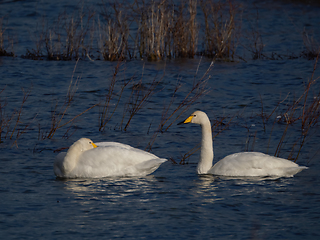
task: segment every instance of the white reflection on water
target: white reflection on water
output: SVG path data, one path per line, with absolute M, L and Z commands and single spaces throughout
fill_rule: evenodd
M 92 179 L 81 179 L 63 180 L 66 194 L 70 193 L 74 195 L 75 197 L 83 199 L 95 197 L 106 198 L 110 202 L 119 200 L 126 197 L 143 195 L 155 192 L 158 181 L 154 176 L 148 176 L 143 178 L 114 178 Z M 148 199 L 144 198 L 140 198 L 141 201 L 148 201 Z
M 292 178 L 268 178 L 246 177 L 241 178 L 221 177 L 209 175 L 198 176 L 198 179 L 195 183 L 194 187 L 191 192 L 195 197 L 197 195 L 199 199 L 201 198 L 202 203 L 212 203 L 229 202 L 233 202 L 233 199 L 237 199 L 241 204 L 246 205 L 251 204 L 248 202 L 254 202 L 261 198 L 266 199 L 273 199 L 275 195 L 286 194 L 288 187 L 292 186 L 294 179 Z

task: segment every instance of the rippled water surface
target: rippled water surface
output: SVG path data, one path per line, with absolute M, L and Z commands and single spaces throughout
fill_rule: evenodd
M 0 94 L 2 117 L 10 117 L 14 109 L 20 110 L 23 93 L 31 92 L 23 107 L 19 127 L 29 124 L 26 132 L 16 138 L 17 130 L 11 140 L 2 134 L 0 165 L 0 231 L 3 239 L 170 239 L 320 239 L 320 189 L 319 126 L 314 127 L 296 163 L 310 167 L 292 178 L 268 179 L 235 179 L 196 175 L 196 167 L 199 151 L 191 156 L 184 165 L 167 162 L 151 175 L 143 178 L 116 178 L 69 180 L 57 180 L 53 173 L 54 150 L 68 146 L 81 137 L 89 137 L 94 141 L 118 141 L 144 150 L 152 139 L 162 116 L 164 106 L 168 106 L 175 88 L 181 86 L 172 106 L 173 110 L 190 90 L 195 79 L 201 79 L 211 63 L 209 59 L 201 58 L 152 62 L 133 60 L 122 64 L 118 76 L 119 82 L 115 96 L 120 95 L 120 87 L 123 82 L 133 79 L 130 86 L 124 92 L 118 107 L 104 131 L 99 131 L 99 115 L 101 105 L 90 110 L 76 119 L 73 123 L 59 129 L 53 138 L 42 140 L 41 136 L 50 129 L 50 120 L 56 106 L 61 107 L 66 96 L 71 79 L 78 79 L 74 100 L 64 119 L 68 121 L 93 105 L 103 101 L 108 90 L 117 62 L 83 60 L 78 62 L 72 61 L 37 61 L 17 57 L 0 57 Z M 178 120 L 182 120 L 196 109 L 204 110 L 212 120 L 224 118 L 232 119 L 232 124 L 214 139 L 215 160 L 232 153 L 252 149 L 273 154 L 282 135 L 285 124 L 273 125 L 273 121 L 267 122 L 265 131 L 260 117 L 262 100 L 265 111 L 270 113 L 280 101 L 286 98 L 293 99 L 303 93 L 305 85 L 313 72 L 314 60 L 301 59 L 251 60 L 249 56 L 247 61 L 228 63 L 215 63 L 209 73 L 210 77 L 206 87 L 211 92 L 199 98 Z M 246 13 L 260 9 L 262 31 L 265 35 L 266 51 L 275 51 L 281 54 L 292 52 L 298 54 L 303 48 L 301 33 L 305 27 L 317 34 L 319 7 L 266 1 L 260 4 L 251 2 L 244 7 Z M 50 17 L 60 8 L 73 8 L 62 1 L 54 4 L 44 1 L 0 2 L 0 17 L 9 14 L 8 26 L 10 31 L 19 30 L 17 49 L 18 55 L 25 54 L 25 48 L 32 46 L 30 32 L 35 22 L 44 12 Z M 158 135 L 152 147 L 152 152 L 158 156 L 179 162 L 182 156 L 201 140 L 199 126 L 177 126 L 175 122 L 167 131 Z M 123 130 L 123 122 L 127 122 L 128 114 L 124 117 L 134 86 L 147 88 L 155 79 L 160 82 L 147 102 L 133 118 L 127 130 Z M 291 145 L 299 136 L 299 125 L 289 131 L 286 145 L 280 155 L 286 158 Z M 318 84 L 310 94 L 316 94 L 319 88 Z M 116 96 L 110 105 L 116 107 Z M 315 70 L 315 77 L 319 76 L 319 70 Z M 135 85 L 141 80 L 143 85 Z

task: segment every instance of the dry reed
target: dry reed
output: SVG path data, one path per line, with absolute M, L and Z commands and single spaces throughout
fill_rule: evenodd
M 160 77 L 159 81 L 156 76 L 151 83 L 145 84 L 143 82 L 143 73 L 142 71 L 142 76 L 139 82 L 137 83 L 132 82 L 131 93 L 131 94 L 128 101 L 125 105 L 125 106 L 121 123 L 120 128 L 125 131 L 127 130 L 134 116 L 146 105 L 148 101 L 156 92 L 156 88 L 158 85 L 162 80 L 164 76 Z M 127 113 L 129 113 L 124 127 L 122 127 Z
M 309 34 L 304 28 L 303 35 L 303 44 L 304 42 L 305 49 L 302 53 L 302 57 L 303 56 L 310 60 L 313 59 L 318 58 L 318 56 L 320 53 L 320 43 L 315 40 L 313 36 L 310 36 L 310 32 Z
M 56 134 L 57 130 L 62 128 L 71 124 L 79 117 L 90 110 L 97 106 L 99 104 L 94 104 L 94 105 L 88 108 L 72 118 L 68 120 L 65 120 L 65 117 L 69 108 L 70 108 L 73 101 L 78 87 L 79 77 L 74 81 L 74 74 L 76 70 L 77 65 L 78 61 L 74 68 L 73 72 L 67 92 L 65 99 L 62 105 L 59 106 L 59 102 L 57 99 L 57 101 L 54 108 L 51 112 L 51 124 L 49 130 L 42 130 L 40 124 L 39 127 L 38 138 L 41 139 L 51 139 Z M 70 129 L 69 127 L 66 132 L 65 131 L 64 136 L 66 136 Z
M 32 119 L 29 123 L 25 123 L 22 119 L 24 106 L 27 100 L 30 95 L 32 88 L 31 86 L 26 92 L 23 88 L 22 90 L 23 92 L 23 96 L 20 107 L 17 111 L 17 109 L 13 109 L 11 113 L 7 113 L 6 110 L 8 103 L 5 101 L 3 102 L 0 97 L 0 143 L 2 143 L 2 140 L 7 139 L 14 140 L 13 144 L 11 145 L 16 145 L 17 147 L 17 141 L 23 133 L 25 133 L 34 119 Z M 5 89 L 3 89 L 0 93 L 1 94 Z
M 192 58 L 196 55 L 198 42 L 199 27 L 196 19 L 197 11 L 197 0 L 189 0 L 189 4 L 181 2 L 181 5 L 179 7 L 174 20 L 173 39 L 174 57 L 188 57 Z
M 171 57 L 172 54 L 170 50 L 172 49 L 171 42 L 171 36 L 170 32 L 173 24 L 172 19 L 173 10 L 167 0 L 162 1 L 152 1 L 148 4 L 143 1 L 140 5 L 139 1 L 135 1 L 137 7 L 134 10 L 135 18 L 138 29 L 135 38 L 135 43 L 140 58 L 146 58 L 149 60 L 154 60 L 161 59 L 167 57 Z
M 105 96 L 104 102 L 99 104 L 100 108 L 99 113 L 99 121 L 100 119 L 99 131 L 104 131 L 107 124 L 109 122 L 116 111 L 122 98 L 124 90 L 132 79 L 132 77 L 128 80 L 123 81 L 123 83 L 120 88 L 119 92 L 115 92 L 116 90 L 116 85 L 120 82 L 118 78 L 117 77 L 119 73 L 120 69 L 122 65 L 122 61 L 118 61 L 118 63 L 114 69 L 114 72 L 111 81 L 110 81 L 107 94 Z M 117 100 L 115 100 L 116 104 L 112 106 L 111 102 L 114 100 L 114 96 L 118 96 Z
M 182 3 L 177 8 L 173 2 L 168 0 L 145 2 L 136 0 L 131 6 L 124 7 L 120 4 L 114 4 L 105 11 L 103 15 L 106 21 L 105 25 L 99 22 L 100 36 L 100 50 L 105 60 L 117 60 L 127 58 L 145 58 L 149 60 L 156 60 L 177 57 L 194 57 L 197 51 L 198 31 L 198 25 L 196 19 L 197 0 L 190 0 L 188 4 Z M 130 22 L 129 18 L 137 30 L 133 31 L 129 35 Z M 129 46 L 129 39 L 133 39 L 133 45 Z
M 235 21 L 237 12 L 237 8 L 231 1 L 223 2 L 214 2 L 210 0 L 201 0 L 200 3 L 204 16 L 205 26 L 205 44 L 204 55 L 209 57 L 213 57 L 219 59 L 226 59 L 226 60 L 234 58 L 236 38 L 236 25 Z
M 4 17 L 0 18 L 0 56 L 14 56 L 14 53 L 7 50 L 9 47 L 10 45 L 11 47 L 12 51 L 13 49 L 13 40 L 11 39 L 10 38 L 6 33 L 7 28 L 5 27 L 4 27 L 3 23 Z M 7 39 L 6 36 L 6 34 L 7 35 Z
M 85 11 L 82 9 L 70 15 L 65 12 L 60 14 L 57 18 L 56 22 L 49 26 L 45 24 L 46 20 L 42 18 L 42 25 L 40 30 L 38 30 L 38 39 L 35 41 L 36 47 L 31 50 L 27 49 L 27 53 L 23 57 L 36 60 L 46 58 L 50 60 L 75 60 L 89 56 L 93 47 L 93 19 L 95 15 L 95 12 L 89 10 Z
M 37 37 L 34 49 L 28 50 L 24 57 L 34 59 L 67 60 L 74 60 L 87 57 L 91 60 L 101 58 L 108 61 L 115 61 L 135 58 L 152 60 L 162 60 L 170 58 L 191 58 L 198 54 L 223 61 L 233 61 L 237 58 L 246 61 L 236 51 L 239 44 L 247 51 L 251 53 L 253 59 L 259 59 L 263 58 L 273 60 L 287 57 L 291 59 L 297 57 L 293 55 L 287 56 L 273 52 L 269 57 L 263 53 L 265 46 L 258 25 L 259 16 L 258 11 L 256 20 L 240 38 L 242 15 L 241 5 L 230 1 L 196 0 L 182 1 L 177 4 L 172 0 L 154 0 L 150 1 L 136 0 L 130 3 L 124 2 L 103 3 L 99 13 L 83 7 L 78 11 L 71 14 L 64 12 L 59 15 L 54 23 L 48 24 L 45 19 L 41 19 L 42 24 L 41 29 L 37 29 Z M 299 56 L 314 60 L 319 52 L 319 43 L 304 30 L 303 35 L 305 49 Z M 7 54 L 14 54 L 6 51 L 2 45 L 5 28 L 4 29 L 0 20 L 0 53 Z
M 261 33 L 259 27 L 259 14 L 258 9 L 256 12 L 256 16 L 253 22 L 254 23 L 250 23 L 249 30 L 245 31 L 244 36 L 245 39 L 247 39 L 247 44 L 242 44 L 243 47 L 252 54 L 252 59 L 255 60 L 263 58 L 267 58 L 263 53 L 264 48 L 265 46 L 262 39 Z
M 283 135 L 279 143 L 277 148 L 276 155 L 279 155 L 282 146 L 288 130 L 289 126 L 297 122 L 300 124 L 300 138 L 295 141 L 292 145 L 291 151 L 289 157 L 289 159 L 297 160 L 306 141 L 311 129 L 316 126 L 319 122 L 320 112 L 320 92 L 317 84 L 319 80 L 319 77 L 315 78 L 314 74 L 316 70 L 319 57 L 319 54 L 318 54 L 315 62 L 312 74 L 305 87 L 304 91 L 300 97 L 292 103 L 282 115 L 286 125 Z
M 273 117 L 272 129 L 270 131 L 269 144 L 270 146 L 271 137 L 277 123 L 282 129 L 282 134 L 276 148 L 274 155 L 279 157 L 282 153 L 283 149 L 287 149 L 289 152 L 288 159 L 295 160 L 296 162 L 310 134 L 311 129 L 319 124 L 320 112 L 320 92 L 318 88 L 319 77 L 315 77 L 315 72 L 317 67 L 319 55 L 318 55 L 314 64 L 312 75 L 306 84 L 303 93 L 298 98 L 293 101 L 289 99 L 289 94 L 282 100 L 278 102 L 274 109 L 268 114 L 264 112 L 263 104 L 261 99 L 261 113 L 257 115 L 261 116 L 264 130 L 265 132 L 267 122 Z M 297 130 L 297 125 L 300 133 L 299 136 L 294 139 L 290 139 L 290 130 L 293 129 Z M 284 129 L 282 127 L 284 123 Z
M 200 61 L 194 77 L 194 81 L 189 91 L 185 93 L 184 97 L 178 100 L 177 95 L 182 85 L 178 79 L 176 86 L 173 91 L 172 96 L 169 103 L 164 103 L 163 111 L 162 116 L 157 129 L 154 133 L 145 150 L 151 151 L 153 145 L 155 141 L 159 134 L 167 131 L 181 116 L 183 114 L 188 110 L 195 104 L 197 100 L 206 95 L 209 91 L 207 87 L 207 82 L 210 78 L 209 73 L 213 66 L 214 62 L 212 62 L 201 78 L 197 78 L 197 76 L 201 61 Z
M 112 61 L 125 59 L 130 53 L 128 48 L 129 36 L 129 26 L 127 17 L 125 12 L 118 6 L 114 3 L 112 7 L 108 6 L 104 6 L 103 11 L 103 16 L 106 23 L 102 23 L 98 18 L 99 34 L 99 48 L 104 60 Z M 109 12 L 111 8 L 114 12 Z

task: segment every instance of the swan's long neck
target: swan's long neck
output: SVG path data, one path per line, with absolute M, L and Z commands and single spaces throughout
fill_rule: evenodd
M 213 150 L 212 140 L 212 136 L 211 125 L 209 119 L 208 119 L 205 123 L 201 124 L 202 132 L 202 138 L 201 149 L 200 160 L 198 164 L 197 170 L 198 174 L 205 174 L 211 169 L 214 155 Z

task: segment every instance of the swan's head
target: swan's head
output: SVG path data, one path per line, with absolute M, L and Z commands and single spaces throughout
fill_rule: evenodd
M 200 111 L 195 111 L 195 112 L 191 114 L 188 118 L 183 121 L 179 123 L 178 124 L 178 125 L 182 124 L 193 123 L 202 125 L 206 124 L 209 120 L 208 116 L 204 112 Z
M 60 167 L 61 169 L 62 175 L 67 174 L 72 171 L 75 167 L 79 158 L 83 152 L 98 147 L 93 142 L 93 141 L 87 138 L 82 138 L 72 144 L 64 157 Z
M 86 151 L 97 147 L 97 145 L 93 143 L 93 141 L 87 138 L 82 138 L 80 139 L 73 144 L 72 147 L 74 147 L 83 152 L 84 151 Z

